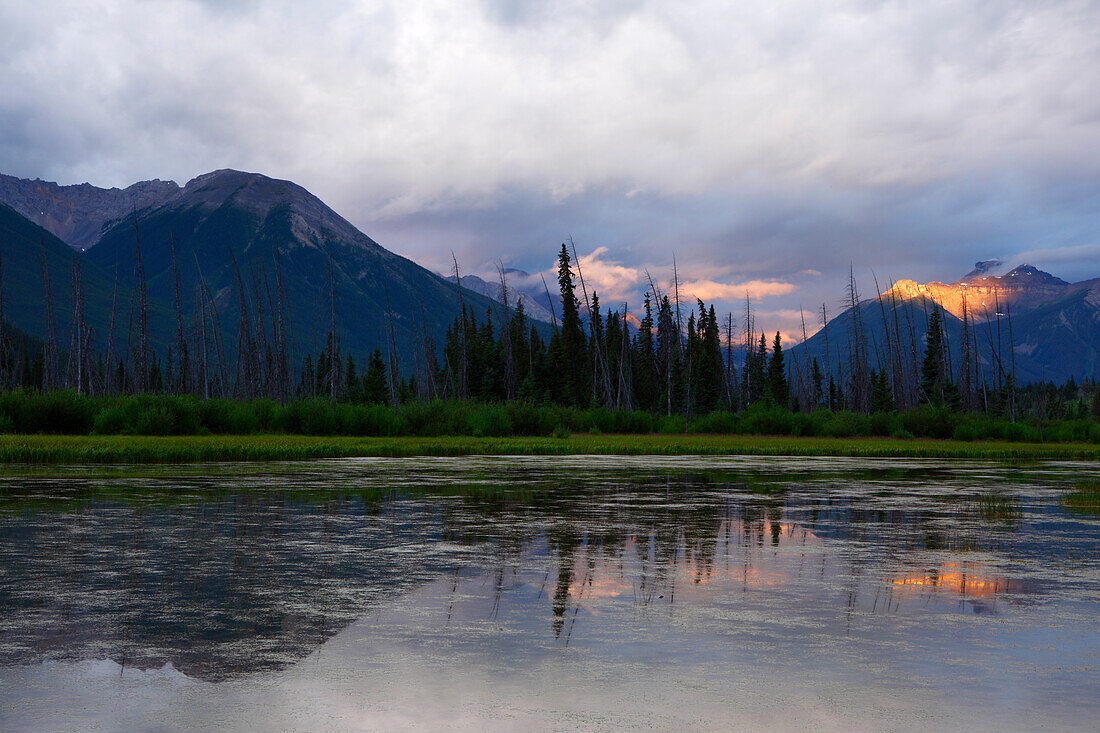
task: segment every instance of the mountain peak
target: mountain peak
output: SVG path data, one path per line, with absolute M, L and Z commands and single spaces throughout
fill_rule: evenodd
M 904 299 L 923 297 L 930 299 L 957 317 L 961 317 L 965 308 L 975 318 L 982 318 L 998 312 L 1001 306 L 1010 305 L 1014 311 L 1030 310 L 1067 294 L 1071 284 L 1029 264 L 1022 264 L 1001 275 L 994 274 L 1004 266 L 1001 260 L 977 261 L 974 270 L 962 279 L 952 284 L 938 282 L 918 283 L 908 280 L 898 281 L 891 290 L 893 296 Z
M 1031 285 L 1045 284 L 1065 286 L 1069 283 L 1029 264 L 1024 263 L 1018 266 L 998 279 L 1014 283 L 1027 280 L 1026 284 Z
M 997 275 L 1004 267 L 1004 260 L 996 259 L 976 261 L 974 268 L 957 282 L 963 283 L 978 279 Z

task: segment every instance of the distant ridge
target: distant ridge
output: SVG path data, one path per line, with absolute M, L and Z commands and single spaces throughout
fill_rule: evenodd
M 986 370 L 995 369 L 992 352 L 999 349 L 1005 362 L 1013 351 L 1018 382 L 1043 381 L 1064 382 L 1070 378 L 1100 378 L 1100 277 L 1072 284 L 1028 264 L 1022 264 L 1001 275 L 988 274 L 1002 266 L 999 261 L 983 261 L 956 283 L 899 281 L 879 298 L 867 299 L 857 306 L 873 352 L 885 349 L 888 330 L 903 332 L 902 347 L 922 354 L 929 313 L 937 307 L 945 311 L 944 322 L 950 350 L 957 354 L 961 343 L 963 305 L 972 324 L 971 333 L 979 365 Z M 835 365 L 841 358 L 855 316 L 850 308 L 832 319 L 828 326 L 791 350 L 795 359 L 818 359 L 822 365 Z
M 254 319 L 266 311 L 270 319 L 269 289 L 274 289 L 276 262 L 283 272 L 291 358 L 296 362 L 325 348 L 330 320 L 330 261 L 332 266 L 340 353 L 361 360 L 374 349 L 387 350 L 392 313 L 393 339 L 402 358 L 411 359 L 418 339 L 430 338 L 438 348 L 459 310 L 458 287 L 423 267 L 382 247 L 300 185 L 260 174 L 224 169 L 197 176 L 181 188 L 173 182 L 148 181 L 123 189 L 99 189 L 91 185 L 67 186 L 3 177 L 0 196 L 19 194 L 24 206 L 45 207 L 47 223 L 71 237 L 67 242 L 99 278 L 118 272 L 124 300 L 134 282 L 135 260 L 134 217 L 140 235 L 155 346 L 163 353 L 173 339 L 174 287 L 171 243 L 174 239 L 181 286 L 181 302 L 188 328 L 192 327 L 201 272 L 209 288 L 228 350 L 235 351 L 239 306 L 238 270 Z M 504 309 L 492 299 L 464 288 L 461 300 L 478 314 Z M 5 298 L 18 298 L 20 290 L 40 280 L 31 275 L 29 283 L 12 281 L 5 266 Z M 41 335 L 41 319 L 28 316 L 27 322 L 14 324 L 36 335 Z M 68 268 L 57 271 L 55 291 L 67 290 L 69 279 Z M 107 324 L 102 318 L 92 325 L 99 335 L 108 332 Z M 116 326 L 116 341 L 125 342 L 124 326 Z M 34 219 L 23 214 L 28 226 L 35 227 Z M 28 263 L 38 257 L 35 246 Z
M 173 181 L 150 180 L 136 183 L 124 189 L 112 188 L 99 188 L 87 183 L 65 186 L 37 179 L 31 180 L 0 174 L 0 200 L 26 218 L 50 232 L 76 249 L 82 250 L 92 246 L 101 236 L 107 226 L 131 213 L 161 203 L 178 194 L 181 188 Z

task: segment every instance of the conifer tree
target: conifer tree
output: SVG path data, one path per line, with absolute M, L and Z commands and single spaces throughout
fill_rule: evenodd
M 876 372 L 872 370 L 872 412 L 893 412 L 895 409 L 891 386 L 885 369 Z
M 823 394 L 823 376 L 817 359 L 815 356 L 812 361 L 811 371 L 812 391 L 812 408 L 816 408 L 821 405 Z
M 929 320 L 925 343 L 925 350 L 920 369 L 922 390 L 929 403 L 937 407 L 944 403 L 945 369 L 944 346 L 941 316 L 938 307 L 933 309 Z
M 570 264 L 570 256 L 565 244 L 562 244 L 559 256 L 558 279 L 562 305 L 561 329 L 558 334 L 557 353 L 551 356 L 557 360 L 559 372 L 560 387 L 558 391 L 559 397 L 564 404 L 580 407 L 588 405 L 590 392 L 590 374 L 585 337 L 581 327 L 579 312 L 579 302 L 576 296 Z
M 366 403 L 383 405 L 389 401 L 390 395 L 385 366 L 382 356 L 381 350 L 376 348 L 369 357 L 367 370 L 363 379 L 363 398 Z
M 657 379 L 654 345 L 652 304 L 648 290 L 644 300 L 644 314 L 634 339 L 632 364 L 633 372 L 634 403 L 639 410 L 654 410 Z
M 778 406 L 786 406 L 788 398 L 788 387 L 780 334 L 777 330 L 773 342 L 772 353 L 768 365 L 768 384 L 772 396 Z

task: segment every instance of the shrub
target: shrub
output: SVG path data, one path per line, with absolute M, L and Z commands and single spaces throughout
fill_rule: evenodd
M 673 415 L 671 416 L 664 416 L 659 419 L 657 432 L 665 434 L 673 434 L 686 432 L 686 419 L 681 415 Z

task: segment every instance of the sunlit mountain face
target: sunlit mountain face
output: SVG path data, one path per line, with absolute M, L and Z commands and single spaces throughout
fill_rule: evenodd
M 1010 313 L 1018 315 L 1077 293 L 1083 293 L 1090 304 L 1100 307 L 1100 279 L 1084 281 L 1072 284 L 1027 264 L 1023 264 L 1001 275 L 991 274 L 985 263 L 979 262 L 973 272 L 950 285 L 939 282 L 917 283 L 911 280 L 900 280 L 882 296 L 886 300 L 929 298 L 957 318 L 962 318 L 965 312 L 970 319 L 978 320 L 1005 317 Z
M 922 352 L 931 312 L 940 311 L 953 364 L 962 364 L 961 345 L 968 340 L 976 370 L 992 382 L 995 369 L 1013 370 L 1017 384 L 1048 380 L 1056 383 L 1100 377 L 1100 278 L 1071 283 L 1024 263 L 1001 274 L 1000 263 L 979 262 L 972 272 L 953 283 L 898 281 L 886 290 L 831 318 L 827 326 L 793 349 L 793 357 L 805 364 L 815 358 L 825 367 L 835 370 L 837 362 L 846 358 L 850 333 L 861 331 L 869 342 L 883 348 L 889 343 L 910 362 L 918 361 Z

